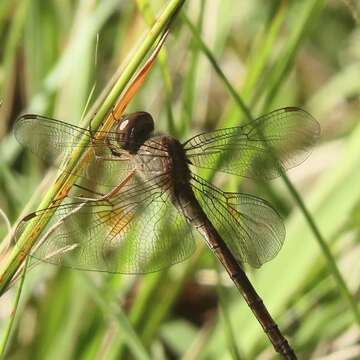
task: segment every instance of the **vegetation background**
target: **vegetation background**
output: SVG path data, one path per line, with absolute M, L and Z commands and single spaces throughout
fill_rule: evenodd
M 289 173 L 290 180 L 300 194 L 336 261 L 354 302 L 360 298 L 360 80 L 360 1 L 281 1 L 195 0 L 187 2 L 165 45 L 166 53 L 157 64 L 129 109 L 150 111 L 154 117 L 157 129 L 184 139 L 200 131 L 239 124 L 246 118 L 231 94 L 224 78 L 219 77 L 209 59 L 210 54 L 254 116 L 285 106 L 299 106 L 307 110 L 320 122 L 322 130 L 321 141 L 307 161 Z M 42 264 L 26 274 L 15 319 L 12 315 L 18 290 L 18 283 L 0 298 L 0 330 L 7 359 L 271 359 L 276 357 L 258 323 L 210 252 L 199 245 L 199 251 L 191 259 L 168 270 L 144 276 L 127 276 L 80 272 Z M 127 57 L 167 1 L 93 0 L 1 0 L 0 5 L 0 146 L 0 236 L 5 237 L 10 223 L 35 208 L 50 180 L 43 175 L 49 171 L 43 162 L 21 147 L 10 132 L 18 114 L 26 111 L 55 117 L 74 124 L 80 122 L 90 91 L 96 83 L 95 95 L 101 91 L 118 67 Z M 359 319 L 344 296 L 309 225 L 282 179 L 268 183 L 256 182 L 220 175 L 213 180 L 226 190 L 250 192 L 268 199 L 283 214 L 288 236 L 282 250 L 275 259 L 258 270 L 248 272 L 257 290 L 302 359 L 360 359 Z M 200 36 L 210 49 L 207 56 L 195 36 Z M 187 17 L 195 27 L 192 32 Z

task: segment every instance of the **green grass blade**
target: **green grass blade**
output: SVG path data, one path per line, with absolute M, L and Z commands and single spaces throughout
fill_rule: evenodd
M 151 356 L 148 351 L 144 346 L 127 317 L 121 307 L 111 303 L 108 298 L 104 296 L 102 292 L 95 290 L 96 286 L 91 280 L 89 276 L 84 276 L 87 274 L 83 274 L 83 282 L 88 291 L 92 296 L 96 303 L 104 314 L 111 317 L 116 319 L 116 323 L 118 326 L 120 333 L 120 337 L 123 338 L 135 358 L 141 360 L 150 360 Z
M 27 10 L 29 5 L 29 0 L 20 0 L 16 13 L 13 16 L 8 37 L 3 41 L 4 48 L 0 66 L 2 72 L 9 75 L 3 79 L 0 79 L 0 115 L 1 119 L 0 128 L 0 138 L 6 133 L 6 126 L 10 119 L 11 114 L 10 112 L 10 108 L 14 95 L 14 84 L 16 76 L 16 55 L 25 23 Z M 6 13 L 8 9 L 0 9 L 0 24 L 2 24 L 1 19 L 2 12 Z M 2 6 L 7 6 L 5 1 Z
M 176 133 L 175 125 L 174 120 L 174 116 L 171 104 L 172 94 L 172 82 L 168 65 L 166 49 L 162 48 L 159 54 L 159 62 L 164 85 L 165 95 L 165 102 L 166 110 L 167 114 L 168 128 L 171 134 L 175 135 Z M 137 5 L 144 18 L 149 28 L 155 20 L 155 17 L 150 4 L 148 0 L 136 0 Z
M 271 75 L 267 82 L 268 83 L 264 103 L 262 107 L 262 112 L 267 112 L 270 108 L 273 101 L 278 92 L 280 87 L 293 65 L 295 56 L 309 31 L 309 30 L 315 19 L 323 9 L 326 2 L 323 0 L 310 0 L 302 2 L 304 4 L 296 4 L 299 8 L 299 10 L 293 12 L 293 17 L 294 24 L 292 32 L 288 39 L 280 56 L 280 60 L 271 72 Z
M 5 359 L 6 352 L 8 344 L 11 338 L 11 333 L 14 325 L 15 317 L 16 316 L 19 303 L 26 275 L 28 263 L 28 259 L 27 259 L 24 264 L 24 268 L 23 268 L 20 282 L 16 295 L 13 307 L 9 321 L 3 334 L 3 337 L 0 344 L 0 359 Z
M 286 174 L 282 170 L 281 176 L 286 186 L 301 210 L 319 245 L 328 264 L 329 270 L 332 274 L 341 292 L 349 304 L 356 320 L 360 324 L 360 311 L 356 302 L 339 271 L 334 258 L 325 240 L 311 215 L 301 197 L 291 182 Z M 195 38 L 197 39 L 202 50 L 213 66 L 216 72 L 223 82 L 225 86 L 239 107 L 250 121 L 255 120 L 250 111 L 244 102 L 225 75 L 217 63 L 215 58 L 197 32 L 195 27 L 184 14 L 182 18 L 191 31 Z
M 109 112 L 116 100 L 123 91 L 132 78 L 139 66 L 150 49 L 155 43 L 158 37 L 170 20 L 176 13 L 183 3 L 181 0 L 171 0 L 167 6 L 130 60 L 127 65 L 99 108 L 91 123 L 94 130 L 98 128 L 108 112 Z M 0 294 L 2 293 L 24 259 L 37 239 L 37 235 L 39 234 L 46 224 L 40 220 L 35 229 L 30 227 L 26 228 L 21 236 L 18 240 L 18 245 L 14 247 L 1 266 L 0 271 Z M 71 155 L 67 167 L 67 171 L 60 176 L 46 194 L 39 206 L 39 209 L 48 208 L 50 204 L 54 204 L 54 200 L 61 192 L 65 185 L 70 186 L 76 179 L 68 175 L 77 165 L 83 153 L 83 146 L 79 146 Z M 85 145 L 87 138 L 80 139 L 79 145 Z
M 217 291 L 219 299 L 219 305 L 220 313 L 222 320 L 224 324 L 224 329 L 226 341 L 230 352 L 234 360 L 241 360 L 240 353 L 236 342 L 236 338 L 231 319 L 229 315 L 228 306 L 228 300 L 226 292 L 219 280 L 217 283 Z M 218 276 L 221 276 L 218 270 Z M 219 263 L 216 267 L 219 268 Z
M 271 60 L 272 53 L 280 34 L 280 31 L 286 18 L 288 7 L 286 2 L 281 2 L 273 19 L 269 25 L 264 28 L 254 42 L 247 60 L 247 70 L 244 81 L 237 92 L 242 94 L 242 98 L 247 104 L 251 104 L 254 100 L 256 91 L 259 91 L 259 82 L 261 84 L 260 89 L 264 87 L 267 84 L 262 82 L 262 76 L 266 69 L 267 65 Z M 221 120 L 220 121 L 220 126 L 227 127 L 237 126 L 242 118 L 243 114 L 236 104 L 230 103 Z

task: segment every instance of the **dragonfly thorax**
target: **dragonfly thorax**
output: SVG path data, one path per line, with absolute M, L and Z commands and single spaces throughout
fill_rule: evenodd
M 183 185 L 190 182 L 190 170 L 188 166 L 188 162 L 183 147 L 179 141 L 169 136 L 160 136 L 158 137 L 153 137 L 144 142 L 137 153 L 134 157 L 135 167 L 143 174 L 145 178 L 151 178 L 155 176 L 161 176 L 166 174 L 172 181 L 174 184 Z
M 189 163 L 187 158 L 183 147 L 179 141 L 173 138 L 168 136 L 163 136 L 163 143 L 167 150 L 168 155 L 167 166 L 166 171 L 170 172 L 175 182 L 181 185 L 188 184 L 190 179 L 190 174 Z
M 143 143 L 149 138 L 151 134 L 154 129 L 154 122 L 152 117 L 149 113 L 145 112 L 133 112 L 135 113 L 128 114 L 123 117 L 119 123 L 116 128 L 117 140 L 121 148 L 127 151 L 131 154 L 135 154 Z

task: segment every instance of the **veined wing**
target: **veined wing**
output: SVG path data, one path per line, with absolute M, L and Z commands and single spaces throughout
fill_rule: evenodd
M 242 126 L 212 131 L 195 136 L 183 144 L 188 158 L 193 165 L 203 168 L 214 169 L 241 176 L 270 179 L 279 176 L 279 168 L 274 159 L 274 153 L 280 167 L 285 170 L 295 167 L 304 161 L 309 155 L 320 134 L 320 127 L 317 121 L 308 113 L 301 109 L 293 107 L 286 107 L 272 112 Z
M 109 187 L 113 187 L 118 183 L 121 176 L 128 171 L 134 169 L 126 153 L 119 145 L 114 151 L 118 152 L 118 156 L 114 156 L 109 147 L 106 139 L 115 139 L 116 133 L 108 132 L 97 132 L 92 134 L 89 130 L 54 119 L 37 115 L 28 114 L 20 117 L 15 124 L 14 131 L 15 136 L 19 143 L 27 147 L 35 154 L 41 158 L 50 165 L 54 165 L 62 170 L 65 170 L 65 164 L 63 160 L 74 151 L 75 147 L 85 147 L 89 149 L 85 163 L 81 168 L 71 173 L 88 180 L 87 185 L 93 187 L 88 183 L 95 184 L 101 184 Z M 79 143 L 82 138 L 86 140 L 83 145 Z M 113 146 L 117 143 L 112 140 Z
M 273 209 L 269 203 L 257 197 L 246 194 L 224 192 L 197 176 L 193 175 L 191 183 L 196 197 L 209 219 L 221 236 L 239 263 L 246 263 L 256 268 L 275 257 L 281 248 L 285 238 L 285 227 L 278 213 Z
M 153 179 L 145 181 L 138 180 L 136 184 L 132 183 L 124 188 L 122 192 L 111 198 L 85 201 L 81 200 L 58 206 L 39 242 L 35 244 L 34 257 L 53 264 L 59 264 L 83 270 L 104 271 L 114 273 L 145 273 L 159 270 L 184 260 L 193 253 L 195 245 L 190 227 L 169 199 L 169 192 L 165 190 L 168 179 L 167 174 Z M 24 218 L 16 232 L 18 239 L 25 226 L 32 222 L 34 226 L 41 216 L 46 218 L 50 212 L 46 209 Z

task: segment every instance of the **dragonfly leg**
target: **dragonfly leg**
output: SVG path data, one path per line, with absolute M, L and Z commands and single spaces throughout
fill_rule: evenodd
M 86 191 L 97 195 L 101 197 L 99 198 L 90 198 L 82 196 L 72 196 L 72 198 L 81 200 L 90 201 L 99 201 L 104 200 L 102 201 L 107 201 L 111 204 L 110 198 L 119 193 L 122 188 L 129 182 L 133 175 L 134 175 L 135 171 L 133 171 L 128 174 L 126 178 L 113 189 L 107 193 L 105 194 L 97 192 L 80 185 L 76 184 L 73 185 L 75 186 Z
M 130 172 L 121 183 L 117 185 L 114 189 L 109 192 L 108 194 L 104 195 L 102 199 L 107 199 L 115 195 L 120 192 L 120 191 L 131 179 L 134 175 L 135 174 L 135 170 L 134 170 Z
M 94 190 L 88 188 L 78 184 L 74 184 L 73 186 L 85 191 L 89 193 L 91 193 L 102 197 L 106 194 L 98 192 Z M 76 195 L 75 198 L 77 197 Z
M 215 251 L 220 248 L 220 245 L 218 244 L 210 244 L 208 245 L 211 250 L 214 251 Z
M 95 155 L 96 160 L 111 161 L 125 161 L 129 160 L 129 158 L 125 158 L 122 154 L 117 153 L 110 148 L 110 150 L 115 157 L 107 156 Z
M 93 130 L 92 131 L 92 127 L 91 122 L 92 124 L 92 119 L 90 119 L 88 127 L 88 130 L 90 134 L 90 140 L 93 150 L 96 159 L 99 156 L 96 153 L 96 146 L 94 146 L 96 141 L 98 141 L 98 139 L 96 139 L 96 136 Z
M 94 139 L 94 135 L 91 124 L 92 122 L 92 117 L 89 122 L 88 128 L 91 138 L 91 140 Z
M 114 109 L 114 106 L 111 110 L 111 114 L 113 118 L 115 121 L 119 121 L 120 119 L 117 118 L 116 113 Z

